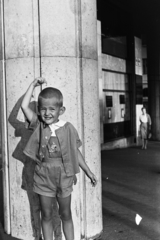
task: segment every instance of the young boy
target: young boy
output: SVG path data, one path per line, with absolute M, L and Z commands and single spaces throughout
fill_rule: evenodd
M 97 182 L 95 175 L 90 170 L 85 162 L 81 153 L 78 148 L 82 145 L 77 132 L 71 123 L 60 120 L 59 116 L 63 114 L 65 110 L 63 103 L 63 97 L 61 92 L 55 88 L 46 88 L 39 93 L 38 102 L 38 115 L 30 109 L 29 104 L 35 87 L 40 85 L 46 83 L 45 78 L 36 78 L 30 85 L 24 96 L 21 107 L 24 114 L 30 124 L 30 128 L 34 130 L 34 131 L 27 144 L 24 150 L 24 153 L 37 162 L 34 175 L 33 191 L 39 194 L 41 206 L 42 228 L 44 240 L 53 240 L 52 208 L 53 198 L 56 198 L 59 206 L 59 212 L 62 222 L 63 229 L 66 240 L 74 240 L 74 230 L 71 211 L 71 195 L 73 183 L 75 181 L 75 174 L 79 172 L 79 165 L 85 173 L 91 180 L 92 185 L 95 186 Z

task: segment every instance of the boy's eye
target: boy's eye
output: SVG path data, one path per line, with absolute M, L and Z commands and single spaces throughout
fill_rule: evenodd
M 44 108 L 40 108 L 40 111 L 46 111 L 48 109 Z M 49 108 L 48 110 L 52 111 L 56 110 L 54 108 Z

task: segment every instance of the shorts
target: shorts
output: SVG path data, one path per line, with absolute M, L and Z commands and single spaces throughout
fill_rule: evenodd
M 34 174 L 33 191 L 41 195 L 51 197 L 55 197 L 64 198 L 69 196 L 73 190 L 73 176 L 68 177 L 65 172 L 64 169 L 63 163 L 61 158 L 52 158 L 52 159 L 42 162 L 41 165 L 36 165 Z

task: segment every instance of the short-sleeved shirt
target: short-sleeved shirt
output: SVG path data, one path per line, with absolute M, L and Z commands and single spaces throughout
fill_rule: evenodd
M 78 149 L 82 144 L 77 132 L 77 131 L 71 123 L 67 122 L 66 121 L 64 125 L 62 124 L 59 128 L 55 129 L 55 134 L 58 140 L 60 145 L 63 163 L 65 171 L 67 176 L 72 176 L 79 172 Z M 30 124 L 30 128 L 34 130 L 34 131 L 29 140 L 24 150 L 24 153 L 35 161 L 40 164 L 45 156 L 45 150 L 50 138 L 52 134 L 52 132 L 49 126 L 40 121 L 37 116 L 34 115 L 34 116 Z M 59 121 L 59 125 L 63 122 Z

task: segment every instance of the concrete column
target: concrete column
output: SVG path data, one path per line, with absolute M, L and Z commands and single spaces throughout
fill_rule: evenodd
M 149 103 L 149 114 L 151 115 L 152 123 L 152 131 L 151 129 L 152 135 L 152 139 L 156 140 L 160 140 L 160 35 L 158 34 L 159 30 L 156 31 L 158 32 L 151 32 L 148 34 L 147 43 L 147 49 L 148 69 L 148 83 Z
M 6 207 L 11 220 L 6 217 L 6 231 L 15 237 L 25 240 L 38 239 L 40 233 L 39 224 L 39 206 L 37 196 L 32 193 L 32 179 L 34 168 L 34 162 L 23 155 L 22 151 L 31 133 L 25 128 L 26 124 L 24 117 L 20 109 L 20 104 L 24 93 L 33 79 L 41 74 L 48 82 L 48 86 L 52 86 L 60 89 L 64 96 L 64 104 L 66 108 L 66 112 L 61 118 L 71 122 L 76 127 L 83 142 L 82 152 L 88 165 L 98 178 L 98 184 L 94 189 L 91 185 L 89 180 L 81 172 L 78 178 L 78 183 L 74 188 L 74 192 L 72 198 L 72 207 L 75 230 L 75 239 L 93 239 L 99 236 L 102 230 L 102 211 L 101 188 L 100 132 L 99 113 L 98 81 L 97 52 L 97 37 L 96 0 L 22 0 L 1 1 L 2 10 L 1 8 L 3 22 L 1 30 L 2 38 L 2 49 L 4 53 L 2 57 L 1 81 L 5 91 L 1 91 L 2 101 L 6 104 L 1 111 L 6 117 L 3 122 L 4 132 L 2 138 L 6 133 L 6 142 L 3 147 L 3 151 L 7 150 L 8 156 L 3 154 L 4 161 L 10 163 L 6 165 L 5 183 L 8 178 L 9 193 L 4 193 L 9 202 Z M 59 239 L 60 235 L 59 228 L 59 220 L 57 220 L 55 226 L 55 239 Z M 31 106 L 35 109 L 35 103 L 39 89 L 34 94 Z

